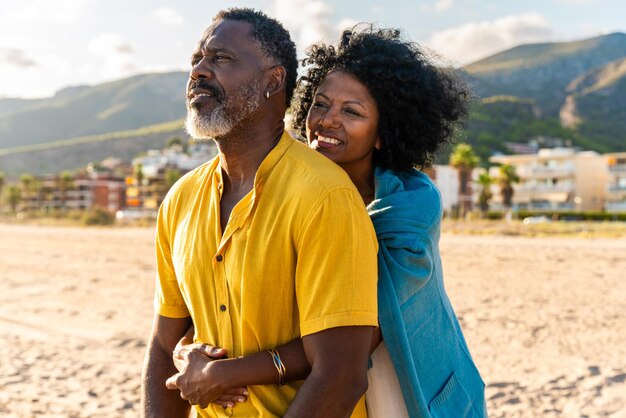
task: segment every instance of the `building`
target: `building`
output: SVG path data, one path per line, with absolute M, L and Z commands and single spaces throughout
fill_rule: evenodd
M 435 165 L 424 171 L 433 181 L 437 187 L 441 195 L 442 207 L 445 213 L 451 214 L 459 210 L 460 194 L 460 187 L 459 174 L 457 169 L 449 165 Z M 479 189 L 472 186 L 472 195 L 471 199 L 472 203 L 477 201 Z M 472 184 L 477 180 L 480 169 L 472 169 L 471 180 Z
M 217 153 L 217 148 L 213 142 L 191 142 L 184 152 L 182 145 L 174 145 L 162 150 L 149 150 L 145 155 L 133 159 L 132 164 L 135 169 L 134 175 L 126 177 L 126 202 L 129 209 L 144 209 L 148 211 L 156 211 L 173 183 L 181 175 L 197 167 L 213 158 Z
M 618 153 L 606 154 L 607 173 L 608 179 L 606 189 L 606 199 L 605 208 L 607 212 L 626 212 L 626 152 Z
M 606 197 L 606 184 L 608 177 L 606 166 L 606 157 L 592 151 L 581 151 L 571 148 L 554 148 L 552 149 L 540 149 L 537 154 L 523 155 L 502 155 L 491 157 L 490 162 L 500 164 L 509 164 L 515 167 L 517 174 L 520 178 L 520 182 L 514 185 L 513 205 L 519 210 L 581 211 L 603 211 Z M 499 191 L 495 189 L 493 205 L 494 209 L 502 209 L 502 203 Z M 491 173 L 493 177 L 497 176 L 497 167 L 493 167 Z
M 22 192 L 21 210 L 28 211 L 37 211 L 41 210 L 45 212 L 58 211 L 79 211 L 99 207 L 106 209 L 112 212 L 122 209 L 125 205 L 125 187 L 123 178 L 114 176 L 107 172 L 84 172 L 63 179 L 61 175 L 49 175 L 34 179 L 34 187 L 28 193 Z

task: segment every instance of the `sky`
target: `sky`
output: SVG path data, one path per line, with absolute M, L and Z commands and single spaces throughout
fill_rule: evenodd
M 401 28 L 406 38 L 436 53 L 446 64 L 463 65 L 520 44 L 577 40 L 618 31 L 626 33 L 626 0 L 364 0 L 250 0 L 246 1 L 132 0 L 0 0 L 0 97 L 34 98 L 51 96 L 64 87 L 79 85 L 93 85 L 142 73 L 189 69 L 189 57 L 204 29 L 220 9 L 231 7 L 250 7 L 259 9 L 281 21 L 291 33 L 301 57 L 307 45 L 317 41 L 336 42 L 342 29 L 360 22 L 372 22 L 379 26 Z

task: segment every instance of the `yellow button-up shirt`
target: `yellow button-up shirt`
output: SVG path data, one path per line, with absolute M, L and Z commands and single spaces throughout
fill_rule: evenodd
M 253 188 L 233 209 L 222 236 L 220 224 L 220 201 L 223 188 L 219 157 L 188 173 L 171 190 L 160 208 L 156 238 L 158 276 L 155 303 L 156 312 L 165 317 L 192 317 L 196 333 L 195 340 L 223 347 L 234 357 L 274 348 L 297 338 L 333 327 L 358 325 L 377 326 L 377 294 L 376 236 L 362 200 L 345 172 L 325 157 L 296 141 L 285 132 L 277 145 L 266 157 L 257 171 Z M 250 387 L 249 401 L 226 410 L 212 405 L 198 413 L 204 417 L 275 417 L 284 415 L 302 382 L 294 382 L 283 386 L 269 385 Z M 362 401 L 352 416 L 366 416 Z

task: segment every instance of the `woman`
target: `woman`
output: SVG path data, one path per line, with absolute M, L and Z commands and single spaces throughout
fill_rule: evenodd
M 373 366 L 368 377 L 370 385 L 366 398 L 369 417 L 486 417 L 483 382 L 471 358 L 459 324 L 445 291 L 438 245 L 442 212 L 439 193 L 429 178 L 413 167 L 422 167 L 431 161 L 434 153 L 451 138 L 455 124 L 466 115 L 467 91 L 457 78 L 434 66 L 414 44 L 403 42 L 397 30 L 367 30 L 345 31 L 337 48 L 321 44 L 312 46 L 305 61 L 309 68 L 299 84 L 294 112 L 294 128 L 307 138 L 309 145 L 342 167 L 354 182 L 367 207 L 375 227 L 379 243 L 379 321 L 382 334 L 374 343 Z M 284 351 L 279 348 L 287 370 L 303 370 L 303 358 L 297 359 L 298 342 L 291 342 Z M 216 403 L 230 405 L 240 397 L 226 395 Z

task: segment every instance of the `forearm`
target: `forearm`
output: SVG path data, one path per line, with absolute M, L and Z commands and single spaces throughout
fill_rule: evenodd
M 372 335 L 373 327 L 359 326 L 349 326 L 330 329 L 303 337 L 303 345 L 307 358 L 312 365 L 311 372 L 299 390 L 289 408 L 285 417 L 294 417 L 303 418 L 314 417 L 337 418 L 349 417 L 357 403 L 367 388 L 367 367 L 369 352 L 372 342 Z M 315 408 L 310 407 L 315 404 Z
M 279 380 L 279 374 L 270 354 L 266 351 L 237 358 L 220 360 L 216 360 L 219 364 L 220 373 L 229 377 L 228 387 L 274 384 L 277 384 Z M 282 362 L 285 367 L 285 381 L 290 382 L 304 379 L 309 375 L 311 368 L 306 357 L 301 340 L 297 339 L 277 348 Z
M 176 373 L 171 357 L 171 353 L 166 353 L 153 339 L 150 343 L 148 348 L 146 354 L 142 376 L 142 389 L 141 391 L 142 417 L 147 418 L 184 418 L 188 417 L 190 407 L 189 403 L 181 398 L 178 391 L 168 390 L 165 385 L 167 378 Z
M 299 390 L 296 397 L 291 404 L 284 418 L 313 418 L 317 417 L 334 418 L 348 418 L 352 413 L 355 406 L 367 389 L 367 379 L 349 379 L 333 378 L 327 373 L 316 373 L 313 371 L 305 381 Z M 315 404 L 315 409 L 310 406 Z

